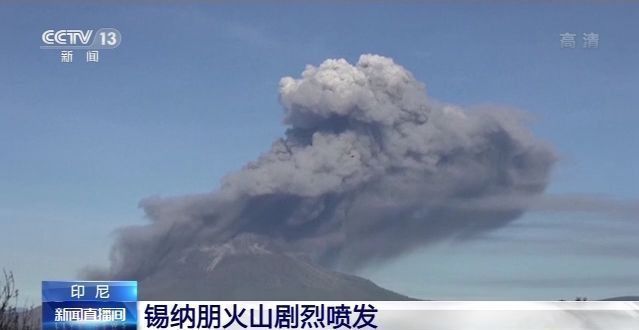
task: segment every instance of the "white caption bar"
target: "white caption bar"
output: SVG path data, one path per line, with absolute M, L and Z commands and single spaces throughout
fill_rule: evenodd
M 402 302 L 374 301 L 352 302 L 322 301 L 142 301 L 138 303 L 138 329 L 180 329 L 180 325 L 185 329 L 345 329 L 414 330 L 542 330 L 546 329 L 561 330 L 639 330 L 639 302 L 612 302 L 596 301 L 574 302 L 512 302 L 490 301 L 465 302 L 449 301 L 424 301 Z M 308 318 L 303 328 L 301 322 L 309 313 L 302 315 L 302 306 L 316 306 L 315 312 L 323 308 L 322 323 L 313 323 L 318 319 Z M 200 317 L 212 317 L 218 317 L 215 324 L 198 323 Z M 242 324 L 233 321 L 225 328 L 234 313 L 236 315 L 245 310 L 235 321 L 240 320 Z M 363 312 L 365 320 L 356 320 Z M 291 313 L 287 314 L 287 306 L 292 306 Z M 374 319 L 370 323 L 370 313 L 374 314 Z M 332 307 L 331 315 L 326 311 Z M 279 317 L 280 322 L 276 324 L 275 319 Z M 378 311 L 371 312 L 371 306 Z M 347 308 L 340 308 L 343 303 Z M 299 307 L 295 313 L 295 306 Z M 293 318 L 297 312 L 297 319 Z

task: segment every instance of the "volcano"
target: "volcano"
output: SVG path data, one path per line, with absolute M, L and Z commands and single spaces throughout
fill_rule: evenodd
M 245 234 L 237 237 L 224 244 L 200 247 L 186 252 L 178 257 L 168 257 L 157 270 L 148 277 L 139 280 L 139 291 L 141 300 L 303 300 L 413 300 L 408 297 L 380 287 L 367 279 L 326 269 L 301 256 L 278 249 L 277 245 L 257 236 Z

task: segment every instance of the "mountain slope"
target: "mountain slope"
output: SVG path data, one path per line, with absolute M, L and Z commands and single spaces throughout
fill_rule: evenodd
M 251 235 L 244 235 L 222 245 L 205 247 L 190 251 L 178 257 L 170 258 L 150 276 L 141 280 L 139 291 L 141 300 L 410 300 L 410 298 L 379 287 L 370 281 L 356 276 L 341 273 L 322 268 L 308 261 L 280 251 L 270 243 Z

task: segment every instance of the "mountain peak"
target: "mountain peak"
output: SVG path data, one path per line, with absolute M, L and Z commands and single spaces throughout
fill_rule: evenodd
M 382 288 L 370 281 L 359 277 L 329 270 L 293 254 L 284 252 L 277 243 L 255 235 L 245 234 L 234 238 L 222 244 L 213 244 L 186 251 L 180 257 L 166 260 L 156 272 L 140 281 L 140 292 L 142 300 L 409 300 L 407 297 Z

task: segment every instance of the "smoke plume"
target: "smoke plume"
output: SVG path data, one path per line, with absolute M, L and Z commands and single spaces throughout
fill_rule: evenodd
M 375 55 L 362 55 L 354 66 L 343 59 L 329 59 L 317 67 L 308 65 L 299 78 L 286 77 L 280 80 L 279 97 L 284 110 L 284 121 L 288 128 L 282 137 L 274 142 L 269 150 L 240 170 L 225 177 L 219 189 L 212 193 L 170 198 L 149 198 L 140 203 L 151 222 L 147 225 L 122 229 L 113 250 L 110 277 L 142 279 L 155 271 L 167 260 L 178 259 L 188 251 L 221 245 L 241 235 L 255 235 L 276 243 L 291 253 L 296 253 L 328 267 L 357 267 L 373 261 L 392 257 L 442 239 L 462 239 L 510 223 L 524 211 L 523 207 L 488 207 L 480 201 L 489 200 L 493 206 L 503 196 L 516 196 L 518 200 L 537 197 L 545 189 L 555 157 L 551 149 L 532 135 L 523 125 L 519 113 L 501 109 L 467 110 L 430 101 L 423 85 L 408 71 L 388 58 Z

